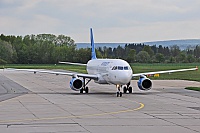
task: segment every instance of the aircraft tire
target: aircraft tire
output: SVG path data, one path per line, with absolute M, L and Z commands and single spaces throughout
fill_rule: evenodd
M 116 95 L 117 95 L 118 98 L 119 96 L 119 92 L 118 91 Z
M 85 93 L 89 93 L 89 88 L 87 86 L 85 89 Z
M 122 97 L 122 92 L 118 93 L 120 94 L 120 97 Z
M 83 93 L 83 89 L 80 89 L 80 93 L 82 94 Z
M 131 92 L 132 94 L 132 87 L 130 87 L 128 89 L 130 94 Z
M 123 93 L 126 93 L 127 92 L 127 88 L 125 87 L 123 87 Z

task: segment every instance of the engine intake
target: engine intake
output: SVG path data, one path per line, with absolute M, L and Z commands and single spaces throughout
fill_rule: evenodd
M 70 82 L 70 88 L 75 91 L 80 91 L 78 90 L 82 89 L 83 85 L 83 81 L 81 79 L 77 78 L 72 78 L 72 80 Z
M 152 86 L 152 83 L 150 79 L 145 76 L 141 76 L 138 82 L 138 86 L 140 90 L 147 91 L 145 90 L 150 90 Z

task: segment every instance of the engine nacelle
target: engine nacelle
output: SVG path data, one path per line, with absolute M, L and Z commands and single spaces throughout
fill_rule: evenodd
M 75 91 L 80 91 L 78 90 L 82 89 L 83 85 L 83 81 L 81 79 L 77 78 L 72 78 L 72 80 L 70 82 L 70 88 Z
M 145 76 L 141 76 L 138 82 L 138 86 L 140 90 L 147 91 L 145 90 L 150 90 L 152 86 L 152 81 L 148 78 Z

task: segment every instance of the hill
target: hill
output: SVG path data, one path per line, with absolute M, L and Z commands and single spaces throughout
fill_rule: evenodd
M 183 40 L 174 40 L 160 41 L 148 42 L 144 42 L 144 44 L 151 45 L 151 46 L 153 45 L 160 46 L 158 45 L 167 46 L 169 47 L 174 45 L 178 45 L 180 48 L 180 49 L 184 50 L 182 49 L 187 49 L 188 46 L 192 47 L 192 48 L 196 46 L 196 45 L 200 45 L 200 39 L 187 39 Z
M 200 45 L 200 39 L 187 39 L 183 40 L 171 40 L 161 41 L 145 42 L 140 42 L 146 44 L 146 45 L 150 45 L 150 46 L 154 45 L 158 46 L 161 45 L 166 47 L 167 46 L 169 47 L 174 45 L 178 45 L 182 50 L 187 49 L 188 45 L 189 46 L 192 48 L 193 48 L 197 45 Z M 130 43 L 95 43 L 96 47 L 101 47 L 103 48 L 104 46 L 114 48 L 118 47 L 119 45 L 123 47 L 126 45 L 124 44 L 132 44 Z M 76 43 L 78 49 L 83 48 L 90 48 L 90 43 Z

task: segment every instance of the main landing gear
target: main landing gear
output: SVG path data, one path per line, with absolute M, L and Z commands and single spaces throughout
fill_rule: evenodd
M 132 87 L 130 86 L 130 82 L 127 84 L 128 85 L 123 87 L 123 92 L 126 93 L 127 93 L 127 91 L 130 93 L 132 93 Z
M 83 93 L 85 90 L 85 93 L 89 93 L 89 88 L 87 87 L 88 83 L 92 80 L 90 78 L 87 82 L 86 84 L 86 78 L 83 78 L 83 86 L 80 90 L 80 93 Z
M 132 87 L 130 86 L 130 82 L 125 86 L 123 88 L 123 93 L 127 93 L 127 91 L 130 93 L 132 93 Z M 116 86 L 118 90 L 116 95 L 118 96 L 116 97 L 122 97 L 122 91 L 121 93 L 120 88 L 123 86 L 121 85 L 116 85 Z

